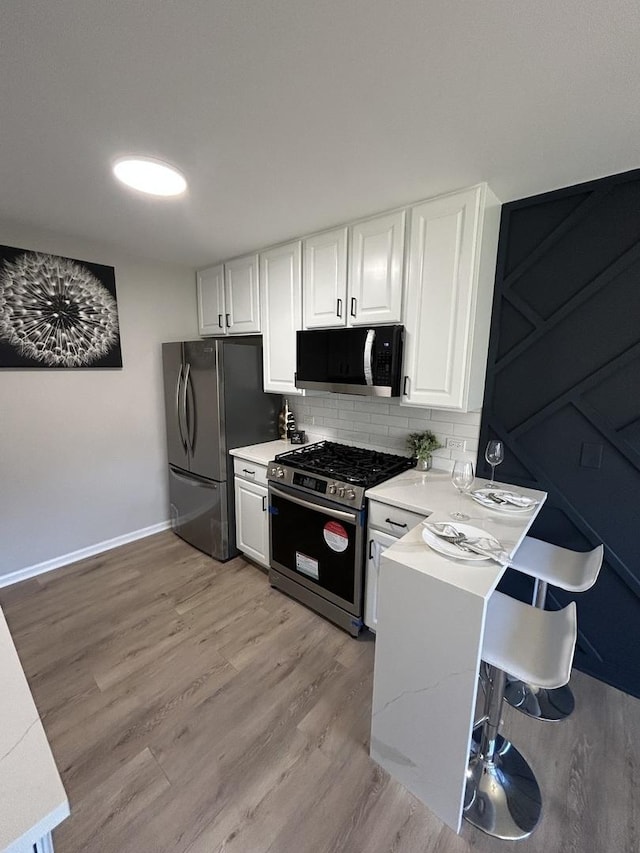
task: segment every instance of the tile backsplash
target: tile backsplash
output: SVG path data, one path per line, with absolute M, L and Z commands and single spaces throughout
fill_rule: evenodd
M 298 428 L 306 430 L 309 440 L 329 439 L 349 444 L 365 446 L 378 450 L 409 455 L 406 444 L 408 433 L 431 429 L 436 435 L 444 448 L 434 452 L 434 467 L 450 471 L 454 459 L 462 458 L 476 460 L 481 416 L 481 411 L 466 413 L 451 411 L 400 406 L 399 400 L 309 391 L 304 397 L 289 397 L 289 405 L 294 413 Z M 462 440 L 466 443 L 464 451 L 452 449 L 446 446 L 449 438 Z

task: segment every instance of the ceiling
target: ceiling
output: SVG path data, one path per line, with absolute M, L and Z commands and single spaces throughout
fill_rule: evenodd
M 3 0 L 0 31 L 0 215 L 2 219 L 108 243 L 140 256 L 198 266 L 486 179 L 502 202 L 639 166 L 640 5 L 636 1 L 556 0 L 219 0 Z M 189 181 L 189 193 L 181 199 L 153 200 L 115 184 L 110 172 L 112 159 L 130 152 L 159 157 L 180 166 Z

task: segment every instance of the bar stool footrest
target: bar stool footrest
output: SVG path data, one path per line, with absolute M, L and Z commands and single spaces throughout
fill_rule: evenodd
M 504 697 L 508 704 L 530 717 L 545 721 L 561 721 L 567 718 L 573 712 L 575 705 L 573 693 L 568 685 L 553 689 L 540 688 L 522 681 L 508 677 Z

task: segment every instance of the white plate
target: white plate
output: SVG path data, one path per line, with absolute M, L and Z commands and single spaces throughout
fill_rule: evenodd
M 513 513 L 530 513 L 537 505 L 537 501 L 532 501 L 530 505 L 524 506 L 519 506 L 509 503 L 499 504 L 485 496 L 489 492 L 499 497 L 503 495 L 515 497 L 526 497 L 516 492 L 502 489 L 496 489 L 484 487 L 476 490 L 470 493 L 470 497 L 479 504 L 485 507 L 496 511 L 510 514 Z
M 471 561 L 487 561 L 491 559 L 483 555 L 463 550 L 439 537 L 425 526 L 423 526 L 422 535 L 423 540 L 429 547 L 445 556 L 457 559 Z M 471 525 L 458 522 L 451 522 L 453 527 L 468 538 L 473 539 L 477 538 L 487 540 L 497 549 L 501 548 L 500 543 L 493 536 L 482 529 Z

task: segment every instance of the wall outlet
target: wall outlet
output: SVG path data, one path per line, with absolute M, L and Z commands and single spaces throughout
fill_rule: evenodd
M 461 451 L 465 451 L 466 447 L 466 441 L 463 439 L 451 438 L 447 438 L 447 448 L 453 450 Z

